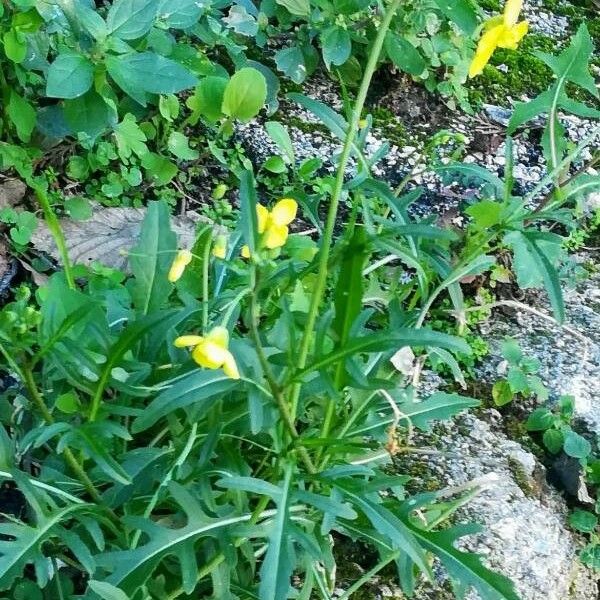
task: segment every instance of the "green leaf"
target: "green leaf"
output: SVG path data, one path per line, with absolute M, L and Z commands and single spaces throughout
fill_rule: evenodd
M 501 221 L 504 205 L 501 203 L 490 200 L 482 200 L 468 207 L 465 212 L 471 216 L 479 229 L 486 229 L 498 225 Z
M 392 331 L 373 333 L 351 340 L 342 348 L 337 349 L 321 357 L 305 368 L 298 371 L 294 374 L 294 379 L 298 380 L 310 372 L 320 370 L 350 356 L 361 353 L 381 352 L 400 348 L 406 346 L 437 346 L 462 353 L 470 354 L 471 350 L 468 344 L 463 340 L 457 337 L 425 329 L 400 328 Z
M 138 433 L 147 429 L 153 425 L 159 420 L 176 410 L 193 405 L 198 410 L 209 407 L 216 395 L 221 396 L 238 385 L 237 381 L 227 377 L 221 370 L 204 370 L 196 369 L 186 375 L 172 386 L 159 394 L 133 423 L 131 429 L 133 433 Z
M 469 0 L 434 0 L 440 11 L 446 16 L 460 27 L 464 33 L 470 36 L 474 33 L 478 23 L 475 11 Z
M 343 493 L 353 506 L 361 510 L 377 531 L 388 539 L 392 546 L 405 552 L 421 571 L 430 576 L 431 570 L 423 548 L 418 542 L 406 524 L 393 513 L 383 506 L 375 502 L 361 490 L 358 490 L 344 479 L 340 479 L 330 482 Z
M 57 399 L 55 403 L 56 408 L 62 412 L 66 414 L 73 414 L 77 412 L 81 409 L 81 404 L 77 393 L 73 390 L 60 395 Z
M 170 213 L 168 205 L 163 201 L 149 203 L 142 226 L 138 243 L 131 251 L 129 262 L 134 278 L 133 286 L 131 291 L 134 304 L 139 312 L 144 315 L 158 311 L 168 298 L 172 286 L 167 279 L 167 274 L 174 258 L 177 246 L 177 239 L 170 226 Z
M 193 112 L 191 123 L 196 123 L 200 115 L 204 116 L 211 122 L 215 122 L 223 116 L 221 108 L 227 82 L 226 78 L 215 76 L 209 76 L 202 79 L 196 88 L 194 95 L 189 98 L 186 102 L 187 105 Z
M 539 407 L 530 414 L 526 422 L 526 429 L 529 431 L 544 431 L 550 428 L 554 422 L 555 417 L 551 411 L 543 407 Z
M 75 99 L 66 100 L 64 104 L 64 114 L 67 124 L 75 134 L 84 133 L 94 140 L 109 127 L 116 125 L 116 112 L 104 101 L 103 97 L 93 90 L 90 90 L 83 95 Z
M 152 26 L 156 18 L 157 8 L 157 4 L 156 0 L 115 0 L 110 7 L 106 20 L 109 33 L 123 40 L 131 40 L 140 38 L 148 32 Z
M 120 589 L 107 582 L 94 580 L 90 580 L 88 583 L 89 588 L 104 600 L 128 600 L 128 596 Z
M 334 292 L 334 299 L 335 317 L 332 324 L 332 328 L 337 337 L 335 345 L 339 348 L 344 348 L 349 340 L 352 327 L 362 308 L 362 304 L 365 280 L 363 274 L 363 269 L 368 257 L 368 252 L 366 240 L 367 236 L 364 228 L 356 228 L 353 236 L 347 246 L 343 249 L 340 268 L 338 272 L 338 278 Z M 340 360 L 336 375 L 336 384 L 338 388 L 342 387 L 344 380 L 344 361 Z
M 204 9 L 202 4 L 196 0 L 159 0 L 158 9 L 157 13 L 159 17 L 168 27 L 176 29 L 186 29 L 194 26 L 199 19 Z
M 196 160 L 199 156 L 198 150 L 192 149 L 189 146 L 189 139 L 182 133 L 173 130 L 169 136 L 167 143 L 167 146 L 169 150 L 173 155 L 182 160 Z
M 278 70 L 288 77 L 294 82 L 299 84 L 305 80 L 307 73 L 304 56 L 300 48 L 296 46 L 293 46 L 276 51 L 274 58 Z
M 44 497 L 39 495 L 28 480 L 19 471 L 14 471 L 13 476 L 18 486 L 33 509 L 27 523 L 12 520 L 2 523 L 1 527 L 4 538 L 0 547 L 0 589 L 4 590 L 9 589 L 14 580 L 21 575 L 27 567 L 40 562 L 45 563 L 47 560 L 42 553 L 42 549 L 46 543 L 62 541 L 69 548 L 75 538 L 79 543 L 77 548 L 70 548 L 78 559 L 82 554 L 79 550 L 82 541 L 75 535 L 68 536 L 68 531 L 64 526 L 79 513 L 88 512 L 94 508 L 85 503 L 68 505 L 63 508 L 57 508 L 55 503 L 42 507 L 42 502 L 46 504 Z
M 241 220 L 241 225 L 245 241 L 250 251 L 250 255 L 254 254 L 258 246 L 258 225 L 256 207 L 257 203 L 256 192 L 256 183 L 252 174 L 249 170 L 243 170 L 240 176 L 240 198 Z
M 281 151 L 286 162 L 293 165 L 295 162 L 295 154 L 292 142 L 287 127 L 276 121 L 269 121 L 265 123 L 265 128 L 268 134 Z
M 228 82 L 225 88 L 222 105 L 222 112 L 230 117 L 235 118 L 243 122 L 248 121 L 255 117 L 265 104 L 267 93 L 266 81 L 264 75 L 257 70 L 251 67 L 245 67 L 236 72 Z
M 457 163 L 453 163 L 448 165 L 440 165 L 435 167 L 434 171 L 443 177 L 448 175 L 452 177 L 458 176 L 466 183 L 475 183 L 479 185 L 486 184 L 492 189 L 495 197 L 499 198 L 503 198 L 504 194 L 504 182 L 493 173 L 487 169 L 475 164 Z
M 579 556 L 582 563 L 596 570 L 600 570 L 600 543 L 595 542 L 591 542 L 583 548 Z
M 177 175 L 178 169 L 177 165 L 162 155 L 153 152 L 149 152 L 142 157 L 142 165 L 154 184 L 159 186 L 166 185 Z
M 543 437 L 543 442 L 546 448 L 553 454 L 557 454 L 562 449 L 564 441 L 564 437 L 562 432 L 560 430 L 552 428 L 544 432 Z
M 513 391 L 509 382 L 503 379 L 502 379 L 495 382 L 492 388 L 492 396 L 494 403 L 498 406 L 503 406 L 509 403 L 513 400 L 514 395 Z
M 89 59 L 82 55 L 72 51 L 60 53 L 49 67 L 46 80 L 46 93 L 47 97 L 70 99 L 79 97 L 89 90 L 92 84 L 93 78 L 93 66 Z
M 114 134 L 119 156 L 122 160 L 129 159 L 133 153 L 139 157 L 143 157 L 148 153 L 148 149 L 146 145 L 146 136 L 137 123 L 136 118 L 131 113 L 127 113 L 123 118 L 122 122 L 114 126 Z
M 29 142 L 32 133 L 36 123 L 36 113 L 34 108 L 26 99 L 22 97 L 13 90 L 10 90 L 10 96 L 7 108 L 7 112 L 9 117 L 15 126 L 19 139 L 25 143 Z
M 86 198 L 75 196 L 64 199 L 64 206 L 70 217 L 75 220 L 88 220 L 92 215 L 92 207 L 90 203 Z
M 9 29 L 3 36 L 4 51 L 7 57 L 16 64 L 23 62 L 27 54 L 27 44 L 25 36 L 19 32 L 18 32 L 13 29 Z
M 405 72 L 415 76 L 421 75 L 426 68 L 427 64 L 419 52 L 409 41 L 390 31 L 386 34 L 385 43 L 385 49 L 388 56 L 395 65 L 400 69 Z
M 111 56 L 107 57 L 106 64 L 108 72 L 120 88 L 140 104 L 146 105 L 145 93 L 158 94 L 176 93 L 195 86 L 198 79 L 186 68 L 173 60 L 151 52 L 138 53 L 123 55 L 117 57 Z
M 594 79 L 589 70 L 590 59 L 594 51 L 594 46 L 588 30 L 584 22 L 582 23 L 573 37 L 568 47 L 557 56 L 541 52 L 534 53 L 550 67 L 558 79 L 559 88 L 567 82 L 571 82 L 583 88 L 597 98 L 599 95 Z
M 473 534 L 481 530 L 478 525 L 464 525 L 452 527 L 441 531 L 428 531 L 418 526 L 419 521 L 411 519 L 409 515 L 405 513 L 401 518 L 420 544 L 437 556 L 453 581 L 460 583 L 462 589 L 474 588 L 483 599 L 490 600 L 521 600 L 515 591 L 514 584 L 508 578 L 492 571 L 483 566 L 480 557 L 476 554 L 461 551 L 455 547 L 457 539 L 465 535 Z M 428 497 L 424 495 L 406 504 L 413 511 L 421 506 Z
M 286 8 L 292 15 L 299 16 L 308 16 L 310 13 L 310 0 L 276 0 L 276 3 Z
M 276 155 L 268 158 L 263 164 L 263 168 L 273 173 L 278 174 L 284 173 L 287 171 L 287 167 L 283 159 L 280 156 Z
M 515 270 L 519 286 L 525 288 L 538 286 L 541 280 L 543 282 L 551 303 L 555 317 L 560 324 L 564 321 L 565 315 L 564 300 L 557 272 L 552 263 L 560 250 L 562 239 L 558 236 L 550 237 L 547 233 L 512 231 L 504 236 L 504 242 L 513 248 Z
M 324 30 L 320 37 L 322 47 L 323 57 L 326 66 L 329 70 L 332 64 L 338 66 L 346 62 L 350 56 L 352 46 L 349 34 L 347 30 L 336 25 L 334 25 Z
M 588 511 L 579 509 L 575 509 L 569 516 L 569 525 L 578 531 L 585 533 L 592 533 L 598 524 L 598 517 L 594 514 Z
M 591 444 L 582 436 L 571 429 L 567 429 L 564 433 L 564 442 L 563 447 L 566 454 L 572 457 L 582 459 L 587 457 L 591 452 Z
M 283 599 L 288 597 L 291 585 L 290 580 L 294 568 L 294 564 L 290 552 L 290 544 L 288 539 L 290 535 L 289 528 L 290 486 L 292 475 L 292 468 L 288 465 L 285 471 L 285 476 L 280 495 L 277 499 L 277 512 L 269 538 L 268 548 L 260 572 L 260 583 L 259 594 L 261 598 Z

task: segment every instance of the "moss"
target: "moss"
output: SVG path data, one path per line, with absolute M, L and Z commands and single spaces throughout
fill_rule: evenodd
M 396 146 L 401 147 L 408 145 L 410 142 L 410 138 L 405 126 L 393 112 L 386 108 L 382 107 L 376 107 L 371 110 L 371 114 L 373 119 L 373 127 L 381 131 L 384 137 Z
M 319 133 L 331 136 L 330 130 L 324 124 L 309 121 L 293 115 L 288 114 L 284 111 L 279 111 L 271 116 L 271 120 L 278 120 L 290 128 L 295 128 L 304 133 L 311 134 Z
M 484 10 L 491 13 L 500 13 L 502 10 L 502 6 L 500 0 L 479 0 L 478 5 Z
M 515 482 L 527 497 L 531 497 L 535 495 L 535 491 L 531 484 L 529 479 L 521 464 L 516 460 L 508 456 L 507 463 Z
M 524 39 L 517 50 L 498 49 L 493 57 L 490 65 L 486 66 L 483 73 L 470 84 L 470 99 L 473 103 L 484 102 L 496 104 L 505 104 L 507 96 L 518 97 L 524 94 L 531 96 L 536 95 L 547 88 L 552 82 L 552 72 L 533 52 L 538 50 L 546 52 L 556 52 L 556 40 L 544 35 L 536 34 L 531 34 Z M 507 72 L 500 71 L 496 66 L 504 64 L 507 68 Z

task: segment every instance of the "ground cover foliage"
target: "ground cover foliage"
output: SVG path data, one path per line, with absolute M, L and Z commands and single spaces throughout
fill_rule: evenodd
M 374 121 L 364 103 L 377 70 L 402 71 L 452 108 L 470 111 L 468 78 L 485 74 L 494 51 L 514 52 L 528 29 L 515 0 L 490 15 L 473 1 L 276 0 L 204 3 L 190 0 L 47 1 L 14 0 L 0 4 L 1 42 L 0 169 L 26 183 L 28 205 L 3 207 L 0 213 L 11 252 L 36 275 L 14 284 L 0 313 L 0 476 L 5 482 L 0 503 L 0 593 L 4 598 L 138 600 L 188 598 L 352 598 L 381 570 L 391 568 L 408 598 L 423 578 L 439 580 L 439 564 L 458 598 L 473 588 L 485 600 L 520 598 L 511 580 L 487 568 L 479 556 L 459 549 L 456 542 L 478 529 L 451 518 L 473 490 L 458 490 L 455 495 L 407 492 L 407 477 L 390 469 L 390 456 L 411 450 L 411 433 L 481 403 L 460 392 L 419 393 L 419 368 L 406 377 L 405 361 L 446 374 L 460 390 L 474 350 L 466 334 L 474 309 L 463 290 L 474 278 L 507 280 L 523 288 L 544 288 L 557 322 L 565 320 L 561 278 L 570 263 L 566 244 L 582 226 L 579 217 L 587 195 L 600 187 L 596 173 L 598 128 L 576 145 L 568 140 L 561 119 L 565 114 L 598 119 L 598 89 L 590 70 L 594 42 L 583 23 L 559 52 L 535 54 L 553 74 L 537 97 L 516 104 L 509 123 L 504 177 L 458 160 L 459 136 L 444 131 L 432 137 L 426 150 L 430 166 L 438 175 L 474 185 L 478 191 L 465 208 L 466 226 L 450 229 L 432 217 L 416 218 L 410 209 L 423 192 L 407 177 L 395 188 L 373 174 L 387 147 L 367 156 L 366 143 Z M 98 264 L 72 264 L 59 218 L 88 219 L 98 205 L 147 207 L 139 238 L 128 252 L 124 272 Z M 342 144 L 334 174 L 323 174 L 318 158 L 298 159 L 285 121 L 277 118 L 278 101 L 284 96 L 313 115 Z M 551 450 L 565 448 L 586 470 L 592 492 L 600 482 L 596 447 L 571 427 L 568 399 L 558 408 L 538 409 L 526 425 Z M 540 142 L 548 174 L 523 194 L 514 184 L 512 137 L 534 122 L 543 124 Z M 210 193 L 190 247 L 180 246 L 171 221 L 174 207 L 183 208 L 186 186 L 200 178 Z M 498 406 L 541 390 L 534 365 L 508 344 L 513 374 L 494 387 Z M 235 129 L 260 115 L 279 152 L 255 166 L 236 143 Z M 362 576 L 341 591 L 336 583 L 337 548 L 351 541 L 373 549 Z M 302 93 L 304 81 L 316 72 L 327 73 L 344 91 L 341 112 Z M 578 509 L 570 521 L 590 538 L 582 561 L 598 568 L 597 516 Z M 53 237 L 60 263 L 30 254 L 30 239 L 41 219 Z

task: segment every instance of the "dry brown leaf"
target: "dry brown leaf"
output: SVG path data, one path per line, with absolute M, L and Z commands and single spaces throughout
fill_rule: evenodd
M 89 264 L 95 260 L 108 267 L 125 270 L 127 266 L 127 251 L 136 243 L 139 236 L 142 221 L 145 214 L 145 209 L 121 208 L 97 208 L 90 219 L 83 221 L 64 219 L 59 220 L 66 240 L 69 257 L 73 264 Z M 60 258 L 53 238 L 45 223 L 40 223 L 31 240 L 34 248 L 51 256 L 60 263 Z M 195 221 L 190 217 L 172 217 L 172 227 L 179 239 L 180 247 L 190 248 L 193 244 L 195 231 Z
M 23 198 L 28 187 L 21 181 L 17 179 L 7 179 L 0 184 L 0 209 L 16 206 Z

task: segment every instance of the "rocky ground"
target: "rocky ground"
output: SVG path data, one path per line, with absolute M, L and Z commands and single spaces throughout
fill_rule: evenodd
M 549 485 L 546 468 L 529 449 L 510 437 L 506 415 L 490 408 L 480 414 L 461 417 L 417 438 L 420 445 L 433 447 L 438 452 L 426 458 L 426 472 L 415 475 L 440 488 L 462 486 L 475 479 L 479 483 L 480 493 L 456 515 L 458 519 L 484 524 L 484 532 L 467 540 L 466 547 L 486 557 L 487 564 L 513 579 L 523 600 L 594 600 L 600 597 L 597 578 L 575 558 L 580 542 L 566 524 L 568 494 L 578 493 Z M 450 111 L 440 102 L 401 76 L 370 102 L 372 111 L 392 116 L 386 123 L 379 116 L 367 138 L 366 155 L 371 157 L 387 142 L 391 149 L 372 171 L 395 185 L 412 172 L 412 185 L 423 185 L 427 191 L 414 209 L 421 215 L 439 214 L 461 225 L 457 207 L 477 191 L 461 180 L 443 177 L 421 168 L 421 152 L 431 133 L 443 128 L 466 136 L 466 161 L 483 166 L 503 177 L 505 166 L 504 137 L 513 102 L 524 98 L 507 98 L 506 105 L 486 104 L 478 115 Z M 480 381 L 492 385 L 504 371 L 499 348 L 506 336 L 517 339 L 525 354 L 540 359 L 540 375 L 550 390 L 550 402 L 567 393 L 575 397 L 575 410 L 583 431 L 600 435 L 600 277 L 597 270 L 594 276 L 573 286 L 566 294 L 568 320 L 565 327 L 559 327 L 552 318 L 543 294 L 528 294 L 520 307 L 514 304 L 497 308 L 481 332 L 492 350 L 476 372 Z M 342 144 L 323 128 L 311 113 L 286 100 L 278 118 L 288 125 L 297 159 L 321 158 L 325 172 L 332 173 Z M 540 124 L 535 124 L 518 135 L 514 147 L 516 192 L 531 190 L 544 176 L 546 166 L 539 150 Z M 553 11 L 544 0 L 526 2 L 525 12 L 533 31 L 554 38 L 560 47 L 574 27 L 566 10 Z M 278 151 L 259 121 L 238 128 L 236 136 L 256 165 Z M 340 111 L 340 97 L 330 79 L 315 77 L 304 92 Z M 562 120 L 570 139 L 576 143 L 590 134 L 594 125 L 586 119 L 565 116 Z M 436 586 L 422 584 L 416 600 L 446 600 L 453 597 L 442 575 Z M 403 598 L 402 593 L 382 577 L 372 591 L 372 598 Z M 396 465 L 403 472 L 415 472 L 414 465 L 423 466 L 422 458 Z M 598 195 L 587 198 L 590 208 L 600 204 Z M 584 259 L 598 265 L 597 255 L 585 255 Z M 577 7 L 567 2 L 560 2 L 561 8 Z
M 480 522 L 485 531 L 468 539 L 464 547 L 485 556 L 488 565 L 512 578 L 523 600 L 594 600 L 600 597 L 597 575 L 579 563 L 576 556 L 582 542 L 566 524 L 567 503 L 577 496 L 581 482 L 577 460 L 562 465 L 563 479 L 548 476 L 548 470 L 527 447 L 507 436 L 509 414 L 489 409 L 477 416 L 465 415 L 418 439 L 419 446 L 433 447 L 439 453 L 427 457 L 427 469 L 421 484 L 426 487 L 433 481 L 442 488 L 466 485 L 473 480 L 480 482 L 480 493 L 456 515 L 459 520 Z M 499 346 L 507 336 L 517 340 L 526 355 L 540 359 L 540 376 L 550 391 L 550 402 L 567 393 L 575 398 L 575 413 L 582 431 L 600 435 L 600 278 L 597 274 L 566 291 L 567 323 L 563 328 L 556 324 L 543 294 L 528 294 L 521 303 L 497 308 L 481 332 L 492 350 L 477 371 L 481 383 L 491 385 L 502 375 L 503 363 Z M 504 136 L 514 102 L 526 97 L 508 98 L 506 105 L 485 104 L 479 114 L 450 113 L 404 78 L 377 99 L 375 106 L 395 115 L 395 123 L 404 138 L 399 144 L 390 140 L 390 122 L 383 126 L 377 121 L 367 138 L 366 155 L 372 157 L 385 142 L 390 143 L 390 150 L 372 171 L 395 185 L 411 172 L 417 173 L 410 185 L 423 185 L 427 190 L 416 209 L 419 214 L 439 213 L 460 226 L 457 206 L 475 192 L 464 181 L 442 178 L 430 171 L 421 172 L 420 154 L 430 134 L 441 127 L 467 136 L 465 161 L 480 165 L 503 177 L 506 162 Z M 321 128 L 313 114 L 289 102 L 283 105 L 284 112 L 290 115 L 290 131 L 298 158 L 319 157 L 327 171 L 332 173 L 342 144 Z M 535 188 L 547 171 L 539 146 L 542 122 L 535 123 L 517 136 L 513 147 L 515 192 L 522 194 Z M 556 39 L 558 47 L 564 45 L 573 26 L 568 16 L 552 12 L 542 0 L 526 3 L 525 13 L 533 31 Z M 239 138 L 257 164 L 278 151 L 260 124 L 253 123 L 238 130 Z M 577 143 L 589 135 L 596 125 L 590 120 L 563 115 L 562 122 L 572 143 Z M 314 79 L 308 94 L 339 110 L 342 105 L 329 80 Z M 422 583 L 416 596 L 417 600 L 445 600 L 453 597 L 441 574 L 437 585 Z M 402 593 L 383 577 L 371 591 L 373 598 L 403 598 Z M 588 210 L 597 208 L 599 199 L 597 193 L 586 198 Z M 412 471 L 410 460 L 397 465 L 400 472 Z M 597 256 L 586 255 L 580 259 L 598 265 Z M 424 462 L 420 457 L 413 462 L 421 468 Z M 592 155 L 586 151 L 581 160 L 587 161 Z M 469 599 L 479 598 L 472 592 Z

